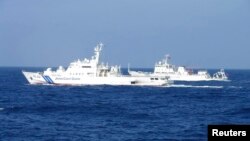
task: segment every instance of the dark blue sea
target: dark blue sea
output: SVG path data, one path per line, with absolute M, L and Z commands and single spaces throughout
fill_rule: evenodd
M 250 124 L 250 70 L 225 70 L 228 74 L 231 82 L 179 82 L 169 87 L 153 87 L 131 86 L 78 86 L 74 87 L 70 86 L 59 86 L 29 85 L 20 70 L 43 71 L 45 68 L 0 68 L 0 140 L 7 141 L 51 141 L 55 140 L 66 141 L 96 140 L 113 141 L 145 141 L 178 140 L 203 141 L 207 140 L 207 125 L 212 124 Z M 212 73 L 216 70 L 208 70 Z

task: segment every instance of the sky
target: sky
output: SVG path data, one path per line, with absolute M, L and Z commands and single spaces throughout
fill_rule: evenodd
M 238 69 L 250 69 L 250 0 L 0 0 L 0 66 L 14 66 L 55 67 L 60 65 L 67 66 L 72 61 L 77 59 L 90 58 L 93 54 L 93 49 L 97 43 L 102 42 L 104 46 L 101 58 L 103 62 L 107 62 L 111 65 L 120 65 L 127 68 L 128 63 L 135 68 L 153 68 L 155 63 L 160 60 L 167 54 L 171 55 L 171 62 L 176 65 L 183 65 L 190 68 L 215 68 Z

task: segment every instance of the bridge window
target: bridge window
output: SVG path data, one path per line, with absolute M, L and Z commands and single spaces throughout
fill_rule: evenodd
M 91 68 L 91 66 L 82 66 L 82 68 Z

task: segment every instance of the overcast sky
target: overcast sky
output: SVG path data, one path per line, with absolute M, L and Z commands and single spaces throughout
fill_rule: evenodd
M 250 69 L 250 0 L 0 0 L 0 66 L 43 66 L 47 67 L 63 65 L 66 66 L 75 59 L 89 57 L 93 54 L 93 47 L 99 42 L 103 42 L 105 46 L 103 51 L 102 58 L 104 62 L 109 62 L 109 64 L 119 64 L 125 68 L 129 62 L 131 67 L 153 67 L 156 61 L 158 61 L 167 54 L 171 55 L 173 64 L 182 65 L 193 68 L 219 68 Z

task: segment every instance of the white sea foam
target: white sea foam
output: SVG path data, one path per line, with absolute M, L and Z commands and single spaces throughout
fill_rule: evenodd
M 239 89 L 243 88 L 240 86 L 229 86 L 229 88 Z
M 208 88 L 219 89 L 224 87 L 222 86 L 213 86 L 205 85 L 201 86 L 187 85 L 170 85 L 167 87 L 171 87 L 182 88 Z

